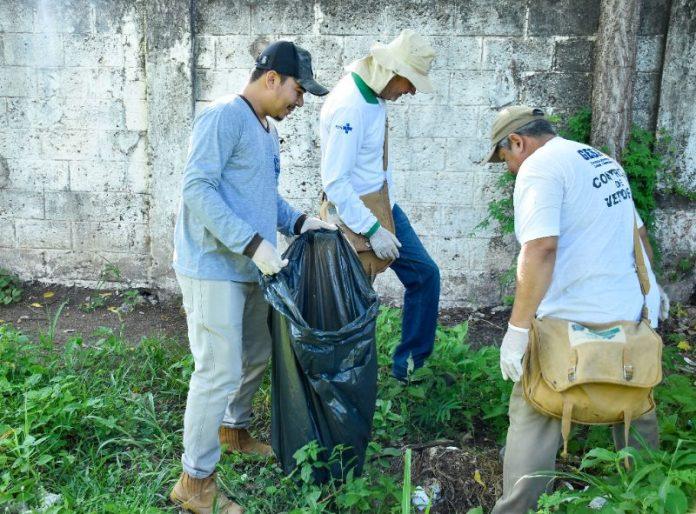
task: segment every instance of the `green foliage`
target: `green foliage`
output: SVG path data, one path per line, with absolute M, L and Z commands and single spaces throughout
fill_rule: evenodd
M 590 142 L 591 130 L 591 118 L 592 116 L 590 107 L 583 107 L 576 113 L 567 119 L 565 127 L 559 130 L 559 134 L 565 138 L 582 143 L 589 144 Z M 563 121 L 556 118 L 552 122 L 557 123 Z
M 92 297 L 89 297 L 79 306 L 80 310 L 86 313 L 90 313 L 106 305 L 106 298 L 109 293 L 101 293 L 108 281 L 121 281 L 121 271 L 117 266 L 107 261 L 100 272 L 98 281 L 95 288 L 99 293 Z
M 21 285 L 21 283 L 18 278 L 7 270 L 0 268 L 0 305 L 7 305 L 18 302 L 21 300 L 23 292 Z
M 401 504 L 401 514 L 409 514 L 410 510 L 411 496 L 411 455 L 412 457 L 411 449 L 407 449 L 405 454 L 404 463 L 404 473 Z
M 554 473 L 559 477 L 581 482 L 587 485 L 586 489 L 572 491 L 561 489 L 550 495 L 543 495 L 539 502 L 539 514 L 559 513 L 579 514 L 599 512 L 606 513 L 653 513 L 686 514 L 696 494 L 696 440 L 680 440 L 673 451 L 637 451 L 631 447 L 617 452 L 597 447 L 586 454 L 578 471 L 567 473 Z M 632 465 L 628 471 L 623 464 L 626 457 L 631 459 Z M 597 508 L 590 507 L 591 501 Z
M 662 383 L 655 389 L 655 399 L 657 404 L 661 443 L 666 448 L 674 448 L 679 440 L 693 438 L 694 430 L 696 426 L 696 389 L 693 378 L 682 374 L 674 373 L 665 377 Z
M 653 212 L 656 206 L 654 197 L 658 174 L 664 169 L 664 157 L 655 150 L 656 140 L 654 134 L 635 126 L 631 130 L 630 138 L 621 156 L 622 165 L 628 176 L 635 205 L 647 228 L 652 229 L 654 218 Z
M 668 276 L 669 280 L 673 282 L 684 279 L 690 275 L 693 271 L 696 266 L 696 253 L 695 253 L 688 256 L 679 258 L 676 263 L 673 270 L 671 270 Z
M 178 448 L 177 438 L 171 436 L 180 430 L 188 377 L 182 380 L 182 366 L 190 367 L 191 363 L 183 348 L 164 340 L 143 340 L 137 348 L 130 346 L 106 330 L 101 330 L 88 345 L 80 338 L 71 339 L 60 351 L 51 351 L 30 342 L 28 338 L 6 326 L 0 326 L 0 434 L 0 505 L 38 505 L 43 490 L 61 493 L 61 502 L 54 512 L 107 512 L 105 505 L 118 505 L 121 512 L 143 512 L 142 505 L 155 505 L 173 477 L 171 466 Z
M 172 512 L 166 496 L 180 472 L 181 428 L 187 390 L 194 363 L 186 346 L 170 339 L 148 338 L 133 346 L 109 329 L 101 328 L 88 337 L 74 337 L 62 347 L 34 342 L 7 325 L 0 325 L 0 505 L 7 506 L 10 512 L 38 508 L 46 491 L 61 495 L 57 504 L 44 512 Z M 382 308 L 378 321 L 379 376 L 377 410 L 363 474 L 345 473 L 345 480 L 333 480 L 318 486 L 314 481 L 314 471 L 341 464 L 341 447 L 328 456 L 314 441 L 296 452 L 297 468 L 289 477 L 265 458 L 237 454 L 225 455 L 218 467 L 220 483 L 226 492 L 250 512 L 271 514 L 356 513 L 399 514 L 409 507 L 411 480 L 404 466 L 405 446 L 444 437 L 459 440 L 466 431 L 474 440 L 501 439 L 507 426 L 507 405 L 511 384 L 500 377 L 497 347 L 473 348 L 468 341 L 468 326 L 438 327 L 435 351 L 424 368 L 411 372 L 407 388 L 389 376 L 392 352 L 400 337 L 401 316 L 398 309 Z M 665 382 L 656 390 L 663 448 L 676 464 L 669 469 L 663 464 L 650 476 L 659 477 L 666 495 L 680 503 L 679 491 L 693 494 L 690 478 L 682 473 L 685 464 L 694 458 L 693 444 L 679 441 L 692 437 L 696 407 L 693 378 L 680 374 L 680 356 L 673 347 L 665 348 Z M 624 481 L 611 466 L 588 467 L 580 471 L 602 479 L 616 496 Z M 268 384 L 266 380 L 254 408 L 266 425 L 270 414 Z M 639 483 L 641 491 L 653 492 L 646 476 Z M 656 462 L 666 463 L 667 457 L 659 453 Z M 571 510 L 548 510 L 552 512 L 576 512 Z M 560 503 L 565 509 L 571 500 Z M 59 307 L 52 319 L 58 320 Z
M 411 438 L 428 439 L 441 437 L 458 438 L 463 431 L 476 436 L 487 436 L 493 439 L 501 440 L 507 427 L 507 406 L 512 384 L 503 380 L 499 368 L 499 349 L 487 346 L 474 350 L 468 343 L 468 326 L 466 322 L 450 328 L 437 327 L 435 348 L 426 366 L 409 374 L 410 384 L 405 388 L 394 379 L 386 379 L 379 382 L 377 413 L 374 422 L 374 434 L 377 440 L 384 443 L 399 442 L 407 433 Z M 400 339 L 400 309 L 382 308 L 378 321 L 377 342 L 378 346 L 380 373 L 385 378 L 390 376 L 391 356 Z
M 488 227 L 494 221 L 498 223 L 501 234 L 510 234 L 514 232 L 514 212 L 512 194 L 513 194 L 515 178 L 511 173 L 502 173 L 496 182 L 496 187 L 498 190 L 500 198 L 493 200 L 488 204 L 487 213 L 487 217 L 478 224 L 474 230 Z

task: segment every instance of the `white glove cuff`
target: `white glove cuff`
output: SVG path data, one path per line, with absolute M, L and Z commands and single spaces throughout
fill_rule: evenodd
M 515 326 L 510 323 L 508 323 L 508 328 L 513 331 L 524 334 L 528 334 L 529 333 L 529 329 L 522 328 Z

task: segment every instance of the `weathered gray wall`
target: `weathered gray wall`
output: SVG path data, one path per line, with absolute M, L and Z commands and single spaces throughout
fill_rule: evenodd
M 666 45 L 659 104 L 658 128 L 667 132 L 672 138 L 674 162 L 661 181 L 664 190 L 677 183 L 686 191 L 696 192 L 696 3 L 692 0 L 673 0 Z M 666 195 L 661 199 L 662 209 L 658 212 L 657 234 L 662 242 L 663 259 L 667 268 L 673 270 L 678 262 L 684 259 L 696 264 L 696 207 L 693 202 L 688 202 L 676 195 Z M 675 297 L 680 298 L 696 297 L 696 274 L 693 269 L 686 273 L 676 273 L 670 286 Z
M 325 0 L 310 2 L 236 0 L 184 1 L 0 1 L 0 264 L 28 278 L 65 282 L 94 281 L 106 260 L 116 264 L 133 284 L 176 289 L 170 269 L 172 230 L 192 113 L 219 95 L 237 91 L 244 85 L 258 50 L 274 38 L 292 39 L 312 51 L 316 73 L 330 87 L 340 78 L 343 66 L 364 54 L 375 40 L 386 42 L 408 26 L 429 37 L 439 53 L 432 74 L 438 92 L 404 99 L 390 106 L 390 155 L 395 166 L 396 196 L 443 272 L 443 306 L 497 303 L 501 293 L 496 277 L 509 266 L 516 248 L 511 238 L 498 238 L 495 228 L 473 230 L 485 216 L 488 202 L 497 194 L 493 184 L 504 170 L 479 164 L 486 151 L 486 136 L 496 108 L 518 101 L 539 105 L 563 116 L 590 102 L 593 39 L 598 24 L 599 0 L 417 1 L 369 2 Z M 317 123 L 321 100 L 308 96 L 306 105 L 278 126 L 282 139 L 281 192 L 296 205 L 315 212 L 320 189 Z M 661 83 L 665 98 L 662 60 L 669 17 L 669 0 L 645 1 L 641 20 L 634 119 L 647 128 L 656 128 Z M 378 287 L 388 296 L 399 297 L 399 283 L 388 273 L 379 278 Z M 680 130 L 693 139 L 692 116 L 678 119 Z M 685 166 L 692 170 L 696 144 L 691 145 Z M 670 40 L 683 29 L 670 29 Z
M 127 278 L 142 284 L 148 280 L 151 258 L 150 221 L 151 176 L 148 152 L 148 113 L 144 59 L 144 13 L 122 2 L 29 2 L 1 1 L 0 6 L 0 224 L 0 265 L 16 270 L 24 277 L 69 282 L 95 279 L 107 259 L 119 267 Z

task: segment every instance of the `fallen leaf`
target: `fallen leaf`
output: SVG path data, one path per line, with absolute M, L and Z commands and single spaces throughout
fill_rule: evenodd
M 37 302 L 36 302 L 29 305 L 32 307 L 37 308 L 41 308 L 42 306 L 43 305 Z
M 113 306 L 111 306 L 107 308 L 107 310 L 115 314 L 119 314 L 119 312 L 117 308 Z
M 683 351 L 687 351 L 691 350 L 691 346 L 686 340 L 682 340 L 677 344 L 677 348 Z
M 98 296 L 103 297 L 108 297 L 112 296 L 113 293 L 109 292 L 102 292 L 98 294 L 100 295 Z
M 485 484 L 482 479 L 479 470 L 475 470 L 473 478 L 474 478 L 475 482 L 476 482 L 482 486 L 485 487 Z
M 43 298 L 47 299 L 52 298 L 55 294 L 55 293 L 51 291 L 46 291 L 48 292 L 43 293 Z

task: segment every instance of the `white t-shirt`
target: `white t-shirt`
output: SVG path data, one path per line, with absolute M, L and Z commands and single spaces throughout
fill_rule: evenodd
M 634 265 L 633 224 L 636 213 L 626 174 L 615 160 L 587 145 L 555 137 L 538 149 L 522 163 L 516 179 L 514 194 L 515 232 L 520 244 L 543 237 L 558 236 L 558 246 L 551 284 L 537 311 L 537 317 L 551 316 L 575 321 L 600 323 L 621 320 L 639 320 L 643 299 Z M 647 302 L 652 325 L 656 327 L 659 311 L 659 293 L 649 261 L 643 250 L 651 287 Z M 638 227 L 642 226 L 642 220 L 638 219 Z
M 358 197 L 380 190 L 386 177 L 390 191 L 392 188 L 391 169 L 389 165 L 386 174 L 383 168 L 383 147 L 385 131 L 386 107 L 383 99 L 370 96 L 369 102 L 358 88 L 352 75 L 349 74 L 342 78 L 327 97 L 320 114 L 321 164 L 322 185 L 329 200 L 336 205 L 338 214 L 344 223 L 355 232 L 364 233 L 370 230 L 377 220 Z

